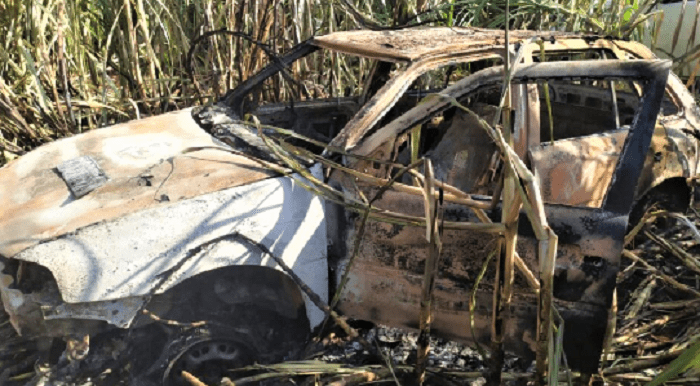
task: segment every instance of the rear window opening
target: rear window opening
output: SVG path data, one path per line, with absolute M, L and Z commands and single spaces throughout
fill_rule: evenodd
M 538 88 L 540 111 L 540 140 L 544 143 L 548 141 L 579 137 L 629 127 L 632 123 L 636 109 L 639 103 L 639 97 L 634 86 L 625 82 L 602 80 L 549 80 L 548 84 L 554 137 L 551 136 L 550 129 L 549 108 L 544 90 L 545 84 L 539 83 Z
M 373 127 L 365 136 L 370 136 L 379 129 L 392 121 L 416 106 L 425 98 L 430 94 L 439 92 L 470 75 L 484 69 L 502 65 L 504 61 L 500 58 L 491 58 L 463 63 L 458 63 L 446 65 L 436 69 L 427 71 L 419 76 L 383 118 L 377 123 Z M 430 146 L 431 135 L 423 135 L 421 147 L 426 148 Z M 492 100 L 497 106 L 500 99 L 500 88 L 498 88 L 498 92 Z M 441 118 L 439 117 L 431 120 L 435 125 Z M 428 130 L 432 129 L 429 124 Z
M 547 82 L 549 90 L 549 100 L 551 105 L 554 137 L 551 137 L 548 107 L 543 82 L 538 83 L 538 92 L 540 108 L 540 130 L 542 143 L 550 141 L 585 136 L 614 130 L 627 129 L 632 125 L 635 112 L 639 105 L 642 86 L 634 81 L 598 80 L 551 80 Z M 678 114 L 679 110 L 666 91 L 659 116 L 669 116 Z

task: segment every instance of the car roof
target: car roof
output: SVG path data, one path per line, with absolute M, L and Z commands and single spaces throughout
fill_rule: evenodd
M 312 44 L 323 48 L 389 61 L 413 61 L 428 56 L 483 47 L 503 46 L 505 42 L 505 34 L 503 30 L 486 29 L 466 27 L 426 27 L 395 30 L 382 30 L 378 31 L 362 30 L 338 32 L 313 38 Z M 552 31 L 529 31 L 515 30 L 509 32 L 510 43 L 514 44 L 531 38 L 542 37 L 546 39 L 557 38 L 582 38 L 582 35 Z

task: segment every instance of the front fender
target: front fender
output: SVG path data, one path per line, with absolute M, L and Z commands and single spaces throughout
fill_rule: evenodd
M 274 261 L 257 247 L 226 236 L 237 232 L 263 245 L 280 258 L 318 295 L 327 300 L 328 280 L 325 214 L 322 201 L 289 177 L 279 177 L 171 203 L 82 228 L 75 232 L 24 250 L 12 258 L 46 267 L 54 277 L 62 299 L 60 305 L 43 305 L 44 318 L 63 319 L 76 318 L 103 320 L 121 327 L 128 327 L 141 306 L 140 302 L 124 302 L 125 299 L 144 299 L 155 294 L 161 294 L 184 280 L 218 268 L 239 265 L 257 265 L 280 269 Z M 306 312 L 312 328 L 323 320 L 324 313 L 306 299 Z M 116 303 L 121 304 L 118 321 L 104 307 Z

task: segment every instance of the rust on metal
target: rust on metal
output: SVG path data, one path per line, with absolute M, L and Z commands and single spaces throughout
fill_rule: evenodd
M 415 61 L 430 56 L 496 46 L 502 46 L 505 42 L 504 32 L 500 30 L 460 27 L 444 28 L 419 28 L 389 31 L 354 31 L 340 32 L 313 38 L 313 44 L 327 49 L 390 61 Z M 548 37 L 564 37 L 572 34 L 556 32 L 522 31 L 510 31 L 510 44 L 517 44 L 525 40 L 544 35 Z
M 364 202 L 392 180 L 395 186 L 379 195 L 348 278 L 337 308 L 347 316 L 412 329 L 418 328 L 422 278 L 429 258 L 424 223 L 423 173 L 415 171 L 393 181 L 397 168 L 407 165 L 417 152 L 435 165 L 435 187 L 443 190 L 444 230 L 433 295 L 435 311 L 430 330 L 446 338 L 490 342 L 495 267 L 489 265 L 476 296 L 476 311 L 470 316 L 469 297 L 488 255 L 501 245 L 504 233 L 517 231 L 517 243 L 505 253 L 524 274 L 515 273 L 511 306 L 502 310 L 504 347 L 533 360 L 544 331 L 536 322 L 553 304 L 566 323 L 564 346 L 571 367 L 587 372 L 596 371 L 629 215 L 634 204 L 671 178 L 692 184 L 700 170 L 697 139 L 700 122 L 692 97 L 673 74 L 666 80 L 669 63 L 653 60 L 651 52 L 640 44 L 558 33 L 513 31 L 510 42 L 517 45 L 523 62 L 513 64 L 512 127 L 497 123 L 492 131 L 484 131 L 482 122 L 496 122 L 504 76 L 505 45 L 503 32 L 470 28 L 435 28 L 392 31 L 338 32 L 303 43 L 237 87 L 217 105 L 134 121 L 45 145 L 0 169 L 0 294 L 13 326 L 25 336 L 87 336 L 105 330 L 105 322 L 123 329 L 131 326 L 144 303 L 160 317 L 185 323 L 197 321 L 198 299 L 192 296 L 191 285 L 218 295 L 230 314 L 255 291 L 255 303 L 274 315 L 296 320 L 300 332 L 320 323 L 322 316 L 288 276 L 272 269 L 272 260 L 228 239 L 237 231 L 279 256 L 292 274 L 297 275 L 323 300 L 346 271 L 360 227 L 360 219 L 341 204 L 325 202 L 300 187 L 312 180 L 331 185 L 336 198 Z M 308 54 L 324 49 L 397 63 L 394 73 L 374 95 L 261 106 L 248 112 L 245 101 L 262 82 Z M 259 132 L 239 123 L 246 114 L 254 114 L 262 123 L 281 122 L 288 129 L 330 145 L 314 154 L 322 159 L 334 147 L 343 150 L 342 172 L 318 163 L 305 176 L 281 177 L 253 159 L 277 160 Z M 512 208 L 498 203 L 504 189 L 510 198 L 520 193 L 503 183 L 504 159 L 536 174 L 523 184 L 526 196 L 541 186 L 537 213 L 501 213 Z M 487 66 L 430 94 L 410 88 L 421 76 L 469 63 Z M 88 156 L 101 182 L 73 192 L 61 177 L 64 162 Z M 148 229 L 167 223 L 152 239 L 133 243 L 142 251 L 125 250 L 131 241 L 107 238 L 111 231 L 124 235 L 136 219 Z M 177 243 L 157 244 L 173 234 L 172 218 L 198 223 L 182 227 Z M 555 137 L 550 137 L 544 87 L 551 89 Z M 549 243 L 558 243 L 554 267 L 540 265 Z M 505 130 L 513 130 L 512 150 L 504 150 L 497 138 Z M 94 252 L 90 231 L 103 237 L 102 251 Z M 538 37 L 545 37 L 544 48 L 549 58 L 540 63 Z M 539 293 L 552 290 L 554 303 L 541 303 Z M 410 136 L 421 131 L 421 140 L 412 146 Z M 234 151 L 220 151 L 223 139 Z M 80 249 L 80 259 L 65 250 Z M 609 60 L 580 61 L 592 56 Z M 539 282 L 544 271 L 554 275 Z M 159 291 L 166 280 L 172 289 Z M 633 85 L 624 90 L 621 78 Z
M 570 329 L 572 324 L 576 333 L 566 332 L 565 347 L 570 363 L 576 368 L 593 371 L 597 366 L 606 321 L 627 222 L 624 214 L 629 212 L 634 189 L 627 187 L 628 199 L 620 203 L 607 197 L 611 191 L 621 192 L 625 169 L 636 167 L 640 175 L 644 158 L 635 157 L 629 150 L 649 146 L 657 117 L 639 113 L 633 131 L 639 137 L 627 141 L 628 129 L 530 146 L 530 162 L 543 186 L 546 216 L 554 238 L 559 244 L 552 280 L 546 285 L 554 292 L 555 304 Z M 427 259 L 425 239 L 420 228 L 370 222 L 356 262 L 341 298 L 340 309 L 351 316 L 417 329 L 415 307 L 420 301 L 421 272 Z M 443 336 L 471 341 L 471 332 L 461 323 L 470 317 L 466 300 L 485 258 L 497 245 L 500 235 L 444 230 L 439 274 L 436 283 L 436 317 L 434 326 Z M 482 146 L 471 146 L 469 141 L 460 142 L 450 131 L 457 131 L 471 137 L 473 122 L 455 113 L 445 122 L 443 140 L 434 150 L 436 169 L 445 168 L 442 174 L 448 181 L 471 192 L 479 188 L 475 183 L 484 172 L 484 164 L 495 150 L 487 140 Z M 565 70 L 556 63 L 525 65 L 514 73 L 518 81 L 569 76 L 572 71 L 591 78 L 615 78 L 625 76 L 641 79 L 655 79 L 646 83 L 644 91 L 649 97 L 645 102 L 648 111 L 658 111 L 668 64 L 653 65 L 644 70 L 618 62 L 598 63 L 570 62 Z M 524 276 L 516 275 L 513 302 L 505 317 L 505 346 L 528 357 L 535 349 L 537 303 L 534 292 Z M 377 154 L 372 151 L 421 123 L 429 112 L 438 112 L 450 107 L 449 98 L 434 98 L 427 100 L 363 141 L 355 150 L 362 154 Z M 542 240 L 536 239 L 532 225 L 521 216 L 516 250 L 531 272 L 538 272 Z M 501 69 L 485 70 L 447 88 L 442 93 L 456 98 L 503 79 Z M 424 205 L 421 198 L 387 191 L 377 203 L 378 208 L 418 216 Z M 488 342 L 492 284 L 482 282 L 475 319 L 477 339 Z M 474 213 L 463 206 L 448 203 L 445 207 L 445 221 L 480 221 Z M 360 184 L 349 185 L 343 179 L 345 191 L 360 190 L 364 196 L 372 196 L 371 187 Z M 490 107 L 476 104 L 473 109 L 488 119 Z M 467 174 L 453 178 L 458 163 Z M 377 292 L 398 294 L 391 298 L 374 296 Z M 346 238 L 348 247 L 355 241 L 351 231 Z M 587 341 L 580 338 L 581 331 L 586 331 Z M 491 266 L 486 277 L 495 275 Z M 498 218 L 501 214 L 491 212 L 491 218 Z
M 215 150 L 205 150 L 185 154 L 185 148 L 201 146 L 222 146 L 216 140 L 199 127 L 191 117 L 191 109 L 118 125 L 108 130 L 95 130 L 78 137 L 66 138 L 43 146 L 4 167 L 0 176 L 0 255 L 10 257 L 28 247 L 97 222 L 122 216 L 159 205 L 163 201 L 173 202 L 267 178 L 273 174 L 247 158 Z M 75 198 L 56 171 L 57 166 L 79 155 L 90 155 L 111 180 L 82 198 Z

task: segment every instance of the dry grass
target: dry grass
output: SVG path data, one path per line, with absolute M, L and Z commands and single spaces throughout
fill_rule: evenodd
M 0 120 L 0 163 L 40 144 L 53 139 L 121 121 L 154 114 L 214 100 L 267 63 L 266 50 L 249 40 L 264 43 L 269 51 L 279 53 L 314 35 L 358 28 L 357 20 L 350 15 L 346 6 L 318 0 L 295 0 L 283 2 L 279 0 L 183 0 L 43 0 L 7 0 L 0 3 L 0 110 L 4 119 Z M 367 71 L 334 56 L 296 66 L 293 71 L 323 73 L 329 66 L 334 69 L 335 83 L 338 88 L 359 71 Z M 362 2 L 357 11 L 362 15 L 374 14 L 377 23 L 383 24 L 393 16 L 390 5 L 383 2 Z M 219 33 L 198 41 L 188 68 L 188 53 L 199 36 L 209 32 L 222 30 L 242 32 L 251 39 Z M 422 5 L 434 6 L 437 1 L 433 0 Z M 415 14 L 415 4 L 406 11 Z
M 418 24 L 502 27 L 505 23 L 506 0 L 415 0 L 375 1 L 267 0 L 71 0 L 3 0 L 0 6 L 0 165 L 40 144 L 62 137 L 122 121 L 213 101 L 268 63 L 267 52 L 279 53 L 312 36 L 342 30 L 389 27 L 399 24 Z M 599 0 L 521 0 L 512 10 L 511 28 L 519 29 L 567 30 L 641 39 L 643 23 L 659 18 L 651 10 L 654 0 L 640 0 L 635 7 L 624 0 L 609 2 Z M 331 54 L 300 63 L 291 70 L 341 91 L 345 83 L 353 83 L 369 70 L 361 64 L 348 62 L 338 55 Z M 519 186 L 510 193 L 517 197 L 530 187 Z M 276 89 L 284 89 L 284 80 L 277 79 Z M 513 175 L 527 172 L 514 165 Z M 235 31 L 246 35 L 234 35 L 216 31 Z M 533 221 L 542 223 L 535 210 Z M 270 92 L 265 98 L 274 99 L 276 94 Z
M 0 5 L 0 164 L 48 141 L 98 127 L 214 100 L 267 63 L 265 49 L 240 36 L 218 33 L 204 39 L 196 39 L 207 32 L 225 30 L 246 33 L 252 40 L 265 44 L 269 51 L 279 53 L 312 36 L 336 31 L 363 28 L 384 28 L 401 24 L 463 25 L 503 27 L 505 0 L 415 0 L 373 1 L 339 0 L 332 2 L 317 0 L 182 0 L 4 0 Z M 632 26 L 642 19 L 652 0 L 641 1 L 638 17 L 631 17 L 634 8 L 624 18 L 597 0 L 568 0 L 526 1 L 514 6 L 512 27 L 566 30 L 620 35 L 639 34 Z M 333 76 L 325 81 L 339 90 L 368 70 L 335 55 L 295 66 L 291 71 L 316 74 L 316 79 Z M 623 9 L 625 1 L 612 2 L 609 7 Z M 190 48 L 193 54 L 190 68 L 187 62 Z

